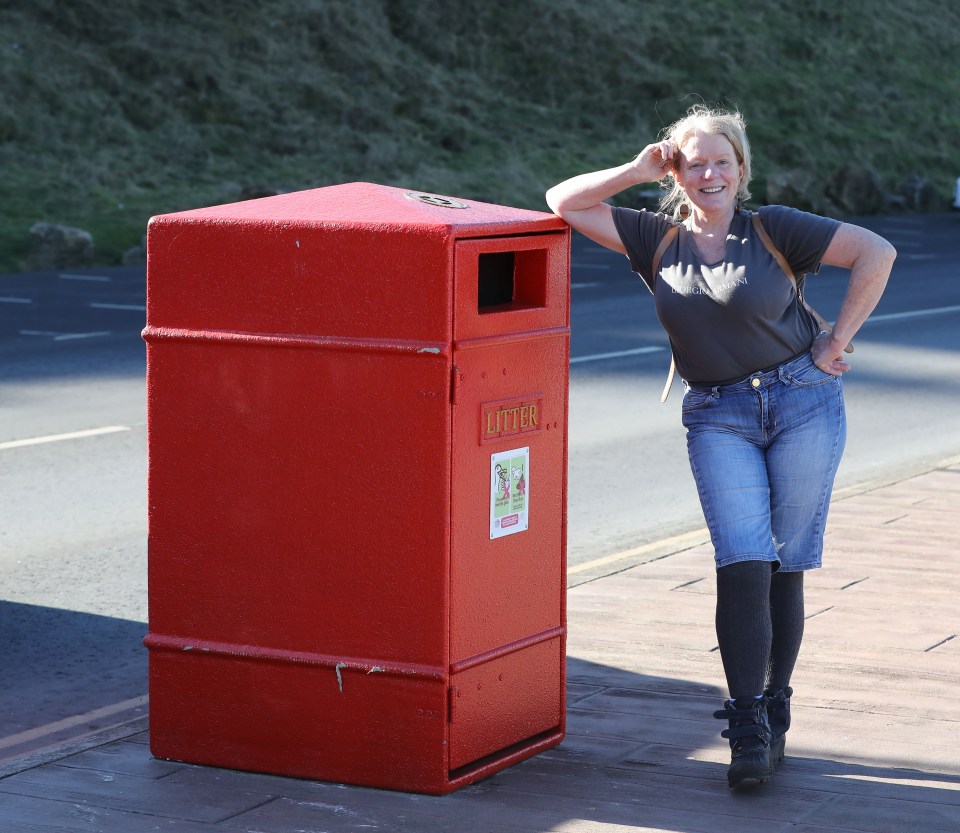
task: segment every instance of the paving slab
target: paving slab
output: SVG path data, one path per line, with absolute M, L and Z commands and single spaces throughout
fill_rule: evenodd
M 724 780 L 729 751 L 711 714 L 725 696 L 712 621 L 714 602 L 713 562 L 709 545 L 698 545 L 571 588 L 568 595 L 568 736 L 561 745 L 449 796 L 438 798 L 161 761 L 151 758 L 144 723 L 0 764 L 0 829 L 6 833 L 277 833 L 306 832 L 475 833 L 624 833 L 960 833 L 960 645 L 960 531 L 956 522 L 960 495 L 960 465 L 955 461 L 927 473 L 846 496 L 834 504 L 828 525 L 824 569 L 807 574 L 807 632 L 795 678 L 794 725 L 788 737 L 787 758 L 771 783 L 749 793 L 730 793 Z

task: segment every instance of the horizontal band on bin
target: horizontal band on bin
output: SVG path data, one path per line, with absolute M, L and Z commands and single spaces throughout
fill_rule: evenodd
M 464 349 L 479 348 L 499 344 L 510 344 L 550 339 L 561 337 L 570 337 L 570 326 L 563 326 L 534 330 L 481 336 L 455 340 L 456 349 Z
M 449 343 L 441 342 L 394 339 L 376 339 L 276 333 L 260 333 L 244 331 L 214 330 L 198 330 L 148 326 L 140 333 L 147 343 L 170 342 L 216 343 L 234 343 L 255 346 L 271 346 L 291 348 L 320 349 L 375 352 L 398 354 L 447 356 L 451 353 Z
M 347 670 L 435 680 L 444 680 L 446 676 L 443 667 L 413 663 L 402 663 L 332 655 L 309 652 L 195 639 L 149 633 L 142 642 L 150 650 L 203 654 L 235 659 L 244 659 L 257 661 L 327 667 L 336 671 Z
M 559 626 L 542 632 L 490 650 L 451 664 L 451 674 L 456 674 L 513 653 L 545 642 L 564 637 L 566 633 L 566 626 Z

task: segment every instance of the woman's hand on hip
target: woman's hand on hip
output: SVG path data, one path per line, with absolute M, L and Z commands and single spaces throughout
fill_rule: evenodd
M 817 367 L 829 374 L 835 376 L 840 376 L 851 368 L 850 364 L 844 359 L 844 345 L 838 343 L 831 333 L 821 332 L 814 341 L 811 347 L 812 360 Z

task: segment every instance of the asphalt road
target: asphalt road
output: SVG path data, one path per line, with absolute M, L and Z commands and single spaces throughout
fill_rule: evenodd
M 146 631 L 146 454 L 143 323 L 146 292 L 142 267 L 0 276 L 0 645 L 0 760 L 72 733 L 89 730 L 137 713 L 146 690 L 146 653 L 139 643 Z M 569 557 L 572 581 L 586 580 L 656 554 L 659 540 L 695 535 L 703 526 L 679 426 L 679 383 L 665 406 L 658 401 L 669 359 L 648 295 L 622 256 L 599 249 L 578 236 L 574 244 L 572 290 L 572 356 L 570 394 Z M 955 250 L 960 214 L 870 219 L 863 222 L 888 237 L 900 252 L 890 286 L 875 315 L 857 337 L 852 371 L 845 377 L 850 437 L 837 486 L 847 489 L 925 469 L 960 452 L 960 269 Z M 827 269 L 807 287 L 811 302 L 830 318 L 838 308 L 846 285 L 842 272 Z

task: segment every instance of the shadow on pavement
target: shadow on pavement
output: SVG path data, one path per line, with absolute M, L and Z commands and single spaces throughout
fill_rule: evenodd
M 877 763 L 789 756 L 771 783 L 751 792 L 731 793 L 725 785 L 726 752 L 711 714 L 723 695 L 716 688 L 689 680 L 647 675 L 573 657 L 568 659 L 569 681 L 568 737 L 560 746 L 449 796 L 432 797 L 150 760 L 143 736 L 64 759 L 58 765 L 0 780 L 0 788 L 25 815 L 37 806 L 26 797 L 38 790 L 68 788 L 92 807 L 110 808 L 118 822 L 122 815 L 148 813 L 152 821 L 194 820 L 214 803 L 221 822 L 212 828 L 241 833 L 305 830 L 355 831 L 382 829 L 397 833 L 430 833 L 434 831 L 536 833 L 613 833 L 616 829 L 678 833 L 823 833 L 857 830 L 881 833 L 960 831 L 960 777 Z M 58 812 L 49 802 L 44 812 Z
M 65 610 L 0 600 L 0 678 L 2 689 L 0 704 L 0 759 L 22 751 L 22 744 L 15 747 L 8 741 L 12 736 L 27 733 L 37 734 L 28 746 L 35 748 L 44 744 L 57 734 L 38 734 L 35 730 L 144 696 L 147 691 L 147 653 L 142 644 L 147 627 L 145 623 Z M 89 720 L 78 721 L 72 728 L 74 735 L 93 731 L 110 722 L 111 714 L 106 714 Z

